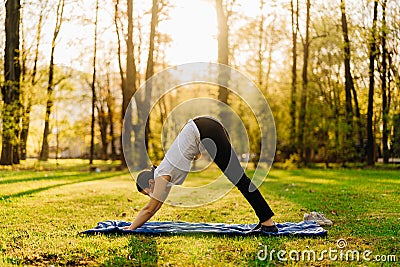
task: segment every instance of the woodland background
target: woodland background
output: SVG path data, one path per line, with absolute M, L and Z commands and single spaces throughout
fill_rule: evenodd
M 205 61 L 229 65 L 247 75 L 260 89 L 268 101 L 274 116 L 277 130 L 277 150 L 275 160 L 303 165 L 318 162 L 347 164 L 352 162 L 373 165 L 380 159 L 387 164 L 400 157 L 400 2 L 392 0 L 343 0 L 327 1 L 305 0 L 251 0 L 180 1 L 166 0 L 141 1 L 125 0 L 94 0 L 86 1 L 64 0 L 36 1 L 8 0 L 0 4 L 0 20 L 4 25 L 4 31 L 0 31 L 1 138 L 2 145 L 0 165 L 17 164 L 28 157 L 44 160 L 51 158 L 88 158 L 91 164 L 94 159 L 122 159 L 121 164 L 125 164 L 120 145 L 122 121 L 131 98 L 146 108 L 127 110 L 132 116 L 132 137 L 139 150 L 141 142 L 146 144 L 152 161 L 158 162 L 163 155 L 159 132 L 169 113 L 180 103 L 200 95 L 216 99 L 231 106 L 244 120 L 251 143 L 249 157 L 254 161 L 258 160 L 260 137 L 255 118 L 248 115 L 244 102 L 223 87 L 199 86 L 186 90 L 179 88 L 163 97 L 151 111 L 150 120 L 144 136 L 143 122 L 144 114 L 150 112 L 149 99 L 155 86 L 139 90 L 146 80 L 166 68 L 186 62 Z M 176 34 L 187 35 L 188 43 L 181 51 L 184 61 L 171 48 L 182 45 L 174 39 Z M 180 33 L 173 28 L 177 8 L 187 14 L 185 20 L 180 22 Z M 185 122 L 177 120 L 164 137 L 170 141 Z M 208 44 L 200 33 L 211 21 L 215 27 L 209 34 Z M 215 53 L 207 59 L 195 56 L 214 46 Z M 142 167 L 148 164 L 145 157 L 132 158 L 135 166 Z M 192 7 L 198 2 L 208 13 Z M 203 107 L 192 107 L 202 112 Z

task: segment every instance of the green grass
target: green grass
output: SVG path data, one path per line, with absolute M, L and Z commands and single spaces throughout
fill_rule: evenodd
M 80 266 L 249 266 L 302 266 L 306 265 L 319 266 L 363 266 L 367 265 L 386 266 L 400 265 L 400 203 L 400 171 L 382 170 L 354 170 L 350 169 L 316 170 L 309 169 L 293 170 L 272 170 L 260 189 L 276 214 L 275 222 L 301 221 L 304 212 L 317 211 L 325 213 L 336 224 L 328 229 L 328 238 L 260 237 L 231 237 L 207 235 L 133 236 L 82 236 L 78 232 L 95 226 L 98 221 L 110 219 L 132 220 L 137 212 L 147 201 L 147 197 L 136 193 L 132 178 L 127 171 L 114 171 L 115 163 L 96 162 L 103 171 L 99 173 L 89 172 L 85 161 L 62 161 L 58 165 L 53 162 L 41 164 L 30 161 L 17 169 L 0 169 L 0 266 L 26 265 L 41 266 L 59 265 Z M 256 215 L 235 188 L 222 199 L 199 208 L 182 208 L 166 205 L 151 219 L 157 221 L 176 220 L 196 222 L 253 223 L 257 221 Z M 267 246 L 268 250 L 303 251 L 309 249 L 317 252 L 337 248 L 337 239 L 346 239 L 348 249 L 363 251 L 370 250 L 373 255 L 395 255 L 397 262 L 331 261 L 327 257 L 322 261 L 279 261 L 276 255 L 273 260 L 260 261 L 256 254 Z M 216 174 L 217 170 L 213 169 L 208 173 L 197 173 L 195 177 L 189 177 L 188 182 L 195 186 L 197 175 L 200 180 Z

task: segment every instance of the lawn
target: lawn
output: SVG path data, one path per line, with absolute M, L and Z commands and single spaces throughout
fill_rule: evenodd
M 136 192 L 131 175 L 126 171 L 117 171 L 112 163 L 99 162 L 102 172 L 89 172 L 86 163 L 77 161 L 61 161 L 57 167 L 54 163 L 40 164 L 30 161 L 18 169 L 0 169 L 0 236 L 0 266 L 26 265 L 43 266 L 57 265 L 84 266 L 243 266 L 301 266 L 305 265 L 322 266 L 355 266 L 376 265 L 391 266 L 400 264 L 400 172 L 392 170 L 324 169 L 279 170 L 273 168 L 260 188 L 276 214 L 274 218 L 276 222 L 301 221 L 305 212 L 314 211 L 322 212 L 334 222 L 334 226 L 327 228 L 329 236 L 321 238 L 271 237 L 262 236 L 236 237 L 206 235 L 132 236 L 101 235 L 93 236 L 80 235 L 79 231 L 91 228 L 99 221 L 109 220 L 132 220 L 139 209 L 147 202 L 147 198 Z M 199 208 L 182 208 L 165 205 L 152 220 L 159 221 L 216 222 L 231 223 L 253 223 L 257 221 L 255 214 L 235 188 L 222 199 Z M 340 256 L 340 251 L 344 253 L 351 250 L 360 252 L 360 261 Z M 296 260 L 296 251 L 299 255 L 306 250 L 317 253 L 317 259 L 300 258 Z M 209 173 L 197 173 L 187 181 L 194 185 L 198 176 L 204 180 Z M 343 249 L 339 249 L 337 241 L 341 239 L 348 244 Z M 330 250 L 335 254 L 326 254 L 320 259 L 321 252 Z M 264 259 L 257 257 L 265 254 L 265 248 L 269 256 Z M 287 253 L 278 255 L 278 250 Z M 209 172 L 218 172 L 213 169 Z

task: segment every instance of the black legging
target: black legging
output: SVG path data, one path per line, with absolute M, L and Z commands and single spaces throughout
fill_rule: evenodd
M 261 222 L 265 221 L 272 217 L 274 214 L 269 206 L 261 194 L 258 189 L 254 190 L 255 186 L 245 173 L 229 140 L 229 137 L 225 128 L 220 123 L 213 119 L 208 117 L 198 117 L 193 120 L 197 127 L 200 133 L 200 138 L 205 148 L 212 157 L 214 157 L 214 161 L 223 172 L 228 179 L 237 187 L 252 207 Z M 207 142 L 207 139 L 211 139 L 214 144 Z M 250 187 L 253 189 L 250 192 Z

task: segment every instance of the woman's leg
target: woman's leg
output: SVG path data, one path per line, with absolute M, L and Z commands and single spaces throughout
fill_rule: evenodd
M 203 144 L 210 155 L 215 155 L 214 161 L 227 177 L 240 191 L 252 207 L 261 222 L 264 222 L 270 219 L 274 214 L 269 206 L 257 188 L 254 192 L 255 185 L 251 181 L 242 168 L 235 152 L 230 143 L 228 135 L 224 127 L 218 122 L 210 118 L 204 117 L 193 119 L 199 130 L 201 139 Z M 207 141 L 207 139 L 213 140 L 214 145 Z

